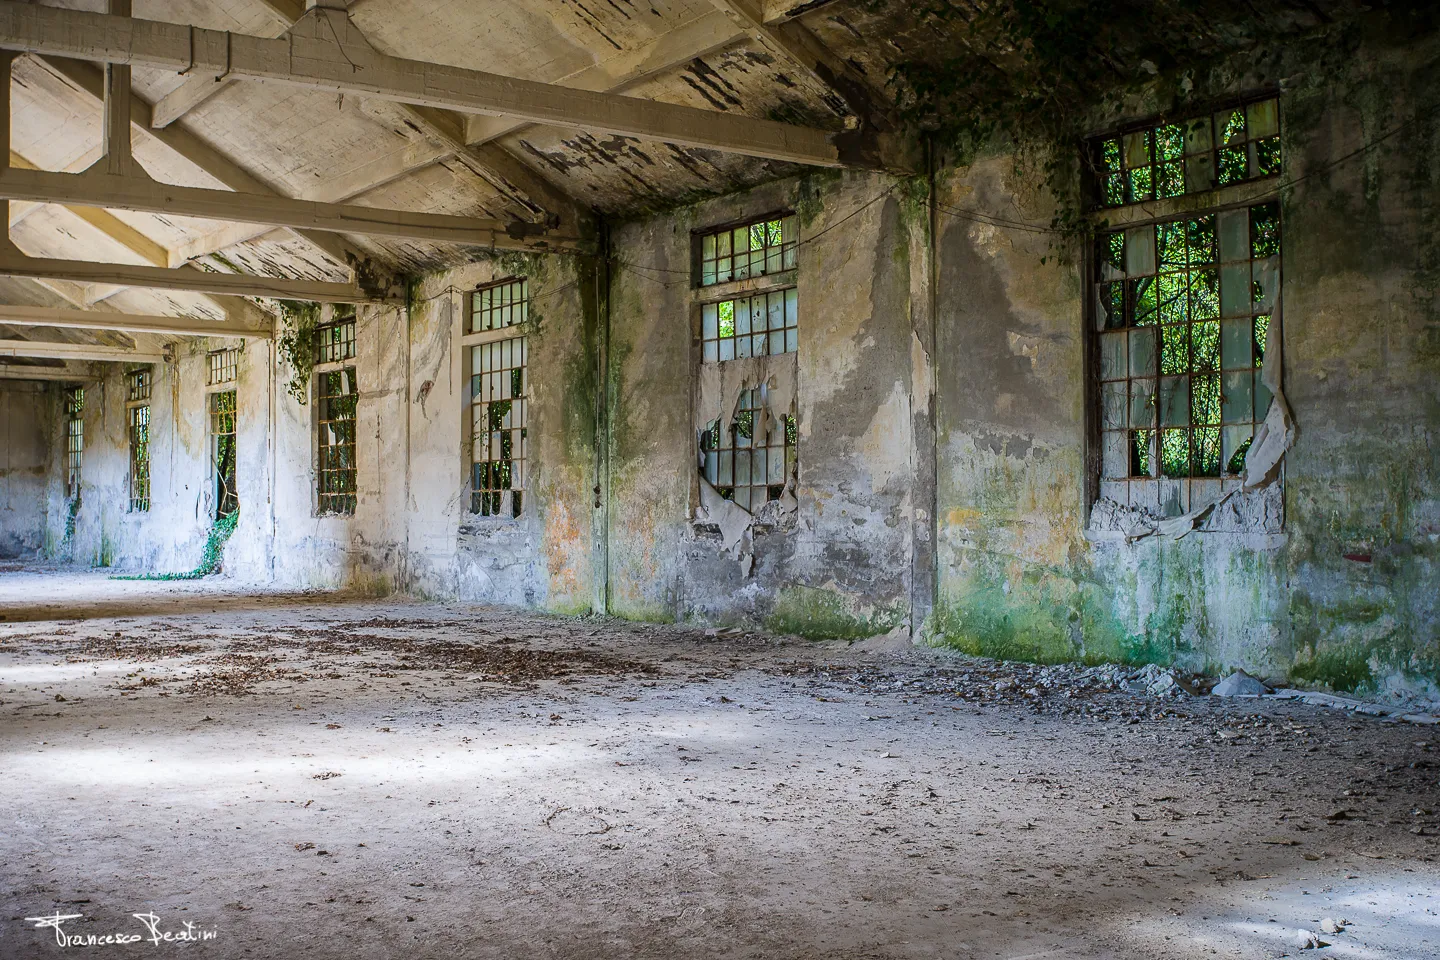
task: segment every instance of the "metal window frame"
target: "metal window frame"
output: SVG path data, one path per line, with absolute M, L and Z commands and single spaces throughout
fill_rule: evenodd
M 708 433 L 701 435 L 702 475 L 720 494 L 753 514 L 768 502 L 780 499 L 796 478 L 798 467 L 798 415 L 794 412 L 787 414 L 777 427 L 772 426 L 760 388 L 741 391 L 736 411 L 736 417 L 727 428 L 717 423 Z M 766 458 L 764 482 L 735 483 L 743 457 L 747 471 L 752 471 L 757 452 Z M 777 454 L 781 465 L 779 483 L 770 479 Z M 741 434 L 741 423 L 749 414 L 751 436 L 745 439 Z M 763 442 L 757 442 L 756 434 L 760 425 L 766 427 Z M 724 481 L 728 459 L 730 482 Z M 763 491 L 763 495 L 756 503 L 756 491 Z M 779 442 L 773 442 L 778 432 Z
M 705 290 L 733 283 L 741 283 L 793 272 L 798 268 L 799 232 L 798 216 L 794 210 L 785 209 L 760 216 L 746 218 L 708 227 L 692 232 L 692 289 Z M 745 254 L 762 253 L 759 271 L 754 270 L 753 260 L 745 269 L 746 276 L 736 277 L 734 238 L 738 231 L 752 231 L 755 226 L 778 222 L 781 235 L 780 244 L 770 244 L 768 231 L 760 250 L 750 247 Z M 707 279 L 707 265 L 714 265 L 715 276 Z M 707 253 L 706 241 L 714 241 L 714 254 Z M 729 270 L 721 270 L 720 263 L 729 260 Z
M 529 408 L 532 397 L 530 381 L 530 346 L 528 334 L 517 331 L 513 326 L 468 336 L 464 346 L 469 422 L 466 432 L 466 482 L 470 497 L 467 512 L 471 518 L 489 520 L 513 520 L 522 517 L 529 503 L 527 482 L 530 464 L 528 435 Z M 483 461 L 477 459 L 479 424 L 485 424 L 486 444 L 492 442 L 488 423 L 492 403 L 511 401 L 511 425 L 497 432 L 510 434 L 512 456 L 507 459 L 510 471 L 509 486 L 478 484 L 483 472 L 476 469 L 480 463 L 497 463 L 496 458 L 488 457 Z M 503 350 L 506 344 L 520 353 L 520 362 L 485 370 L 475 369 L 474 355 L 478 347 Z M 485 396 L 480 388 L 480 378 L 490 375 L 511 373 L 512 380 L 514 371 L 520 371 L 520 391 L 516 395 L 512 383 L 510 397 Z
M 148 513 L 152 502 L 152 486 L 150 449 L 151 443 L 151 410 L 150 405 L 153 389 L 153 370 L 147 369 L 127 371 L 126 427 L 129 450 L 129 463 L 128 480 L 129 500 L 128 513 Z M 144 427 L 144 439 L 137 441 L 137 427 Z M 141 416 L 143 411 L 144 424 L 137 424 L 137 418 Z M 143 476 L 138 468 L 143 461 Z
M 312 335 L 312 341 L 314 352 L 314 366 L 316 370 L 332 364 L 342 364 L 355 359 L 357 354 L 358 320 L 357 314 L 352 310 L 347 314 L 333 317 L 328 321 L 316 325 Z M 341 335 L 337 338 L 331 335 L 337 332 Z
M 317 366 L 314 372 L 313 395 L 315 399 L 314 408 L 314 499 L 316 516 L 353 516 L 358 508 L 358 403 L 359 399 L 358 372 L 356 364 L 336 362 Z M 348 374 L 348 382 L 352 384 L 356 407 L 350 416 L 326 417 L 330 411 L 329 400 L 348 395 L 343 392 L 335 394 L 324 393 L 324 386 L 329 376 L 337 373 L 344 377 Z M 349 442 L 328 443 L 325 438 L 327 428 L 334 424 L 343 424 L 348 422 L 351 426 Z M 347 448 L 351 451 L 349 468 L 327 467 L 327 450 Z M 327 478 L 346 475 L 350 476 L 348 484 L 343 483 L 335 489 L 326 490 Z
M 214 519 L 219 519 L 239 509 L 238 472 L 238 391 L 232 382 L 219 388 L 207 391 L 210 484 L 215 496 Z M 231 471 L 234 484 L 233 489 L 222 490 L 223 474 L 220 461 L 220 441 L 225 435 L 230 438 Z M 220 397 L 231 396 L 231 410 L 217 410 Z M 229 432 L 218 430 L 217 418 L 229 415 Z M 226 510 L 226 506 L 232 504 L 232 509 Z
M 80 385 L 66 388 L 65 395 L 66 415 L 66 498 L 72 500 L 79 498 L 81 483 L 81 471 L 83 467 L 84 443 L 84 385 Z
M 468 337 L 476 337 L 508 331 L 512 332 L 518 328 L 528 329 L 529 312 L 531 301 L 528 277 L 512 276 L 478 285 L 470 293 L 463 334 Z M 519 297 L 481 308 L 478 301 L 485 295 L 518 287 Z M 509 312 L 506 322 L 498 326 L 481 327 L 478 322 L 480 317 L 488 315 L 492 317 L 502 312 Z
M 1263 88 L 1245 95 L 1221 99 L 1183 111 L 1178 120 L 1158 115 L 1086 136 L 1083 152 L 1086 194 L 1093 211 L 1110 214 L 1130 207 L 1184 200 L 1192 201 L 1212 192 L 1250 184 L 1261 184 L 1270 191 L 1282 171 L 1250 175 L 1224 183 L 1219 182 L 1221 152 L 1243 146 L 1247 157 L 1247 173 L 1258 161 L 1257 144 L 1274 141 L 1278 144 L 1283 134 L 1279 88 Z M 1209 130 L 1210 147 L 1190 152 L 1183 144 L 1179 160 L 1162 160 L 1157 156 L 1156 136 L 1162 128 L 1182 126 L 1204 120 Z M 1128 178 L 1129 172 L 1143 167 L 1149 171 L 1151 196 L 1132 200 L 1128 183 L 1122 183 L 1123 201 L 1111 202 L 1106 195 L 1108 177 Z M 1215 119 L 1220 113 L 1238 110 L 1245 114 L 1246 129 L 1243 140 L 1235 144 L 1221 144 L 1215 132 Z M 1275 100 L 1275 133 L 1265 136 L 1252 136 L 1250 130 L 1250 108 Z M 1159 169 L 1169 163 L 1179 163 L 1182 191 L 1170 197 L 1159 196 Z M 1142 132 L 1147 135 L 1149 158 L 1147 164 L 1130 166 L 1126 155 L 1126 139 Z M 1209 163 L 1197 164 L 1195 173 L 1209 170 L 1208 188 L 1188 189 L 1192 173 L 1188 168 L 1192 159 L 1205 159 Z M 1117 140 L 1121 166 L 1118 172 L 1108 169 L 1104 155 L 1105 143 Z
M 238 368 L 240 349 L 236 347 L 228 347 L 215 350 L 206 353 L 207 388 L 223 387 L 235 383 L 238 379 Z
M 1283 204 L 1272 180 L 1228 186 L 1211 192 L 1145 205 L 1145 212 L 1158 205 L 1164 212 L 1158 215 L 1144 216 L 1138 205 L 1118 223 L 1096 224 L 1091 241 L 1085 245 L 1083 268 L 1086 279 L 1084 356 L 1086 393 L 1086 521 L 1096 501 L 1114 494 L 1113 484 L 1129 484 L 1136 481 L 1179 484 L 1181 515 L 1212 493 L 1220 495 L 1240 486 L 1239 476 L 1224 473 L 1224 420 L 1222 416 L 1221 476 L 1166 477 L 1161 475 L 1158 460 L 1159 400 L 1158 384 L 1161 378 L 1157 358 L 1156 381 L 1157 466 L 1154 477 L 1128 477 L 1119 481 L 1105 477 L 1104 453 L 1105 431 L 1103 403 L 1102 338 L 1107 331 L 1100 323 L 1102 287 L 1099 247 L 1103 235 L 1140 228 L 1155 227 L 1210 216 L 1216 217 L 1261 205 L 1275 204 L 1280 218 L 1280 248 L 1275 255 L 1277 296 L 1283 296 L 1284 228 Z M 1217 225 L 1215 270 L 1217 274 L 1223 262 Z M 1156 513 L 1163 512 L 1163 490 L 1157 489 Z M 1218 368 L 1221 381 L 1223 407 L 1224 363 L 1223 355 Z M 1261 412 L 1251 424 L 1252 432 L 1264 418 Z M 1149 506 L 1144 502 L 1136 504 L 1128 497 L 1121 505 Z M 1127 386 L 1127 405 L 1130 380 L 1127 353 L 1127 376 L 1123 381 Z M 1223 318 L 1223 308 L 1216 317 L 1219 323 L 1239 318 Z M 1193 199 L 1198 196 L 1210 202 L 1196 206 Z M 1250 320 L 1265 314 L 1252 310 Z M 1158 249 L 1154 275 L 1159 276 Z M 1282 464 L 1279 481 L 1283 484 L 1285 473 Z M 1112 216 L 1117 212 L 1112 208 L 1102 213 Z M 1202 488 L 1206 484 L 1214 485 L 1215 491 Z M 1253 368 L 1258 382 L 1260 368 Z M 1253 256 L 1246 263 L 1258 263 Z

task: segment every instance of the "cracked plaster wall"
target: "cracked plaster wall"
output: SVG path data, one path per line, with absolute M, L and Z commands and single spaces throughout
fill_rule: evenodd
M 1280 95 L 1287 178 L 1307 177 L 1282 196 L 1286 388 L 1300 431 L 1284 469 L 1284 533 L 1202 532 L 1178 541 L 1154 538 L 1132 543 L 1086 538 L 1085 331 L 1079 268 L 1041 262 L 1048 243 L 1043 236 L 958 220 L 943 221 L 939 245 L 939 605 L 931 628 L 940 639 L 968 650 L 1024 660 L 1113 659 L 1213 669 L 1237 668 L 1342 690 L 1435 692 L 1440 679 L 1437 561 L 1440 547 L 1440 465 L 1436 458 L 1440 325 L 1433 294 L 1440 254 L 1436 229 L 1435 117 L 1423 115 L 1436 89 L 1435 52 L 1379 43 L 1340 74 L 1302 75 Z M 1053 209 L 1007 156 L 990 156 L 944 177 L 941 204 L 1012 212 L 1045 223 Z M 1380 148 L 1345 162 L 1340 159 L 1400 123 L 1404 129 Z

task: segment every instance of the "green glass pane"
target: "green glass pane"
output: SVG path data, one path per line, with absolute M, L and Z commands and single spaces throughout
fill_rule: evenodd
M 1187 157 L 1185 163 L 1185 176 L 1187 192 L 1202 192 L 1213 188 L 1214 180 L 1213 154 L 1208 153 Z
M 1142 327 L 1129 330 L 1129 376 L 1143 377 L 1155 375 L 1157 362 L 1156 339 L 1157 328 L 1153 327 Z
M 1128 446 L 1129 436 L 1123 431 L 1105 432 L 1102 443 L 1102 476 L 1111 479 L 1123 479 L 1129 475 L 1130 465 Z
M 1153 186 L 1151 168 L 1147 167 L 1130 170 L 1128 184 L 1129 189 L 1128 198 L 1129 202 L 1140 202 L 1153 199 Z
M 1193 441 L 1192 462 L 1194 475 L 1212 477 L 1220 475 L 1221 456 L 1220 427 L 1199 427 L 1193 431 Z
M 1160 424 L 1167 427 L 1186 426 L 1190 423 L 1190 412 L 1189 377 L 1162 377 L 1159 382 L 1160 388 L 1159 402 Z
M 1129 413 L 1129 427 L 1154 427 L 1156 420 L 1156 401 L 1155 394 L 1157 381 L 1153 379 L 1138 379 L 1129 381 L 1130 392 Z
M 1220 260 L 1230 262 L 1249 259 L 1251 255 L 1249 236 L 1249 218 L 1246 210 L 1233 210 L 1220 213 L 1216 217 L 1218 235 Z
M 1187 155 L 1209 155 L 1213 147 L 1211 117 L 1205 116 L 1183 122 L 1185 143 L 1185 151 Z
M 1187 228 L 1185 222 L 1175 222 L 1156 226 L 1156 238 L 1160 269 L 1164 270 L 1187 266 L 1188 261 L 1187 253 L 1188 245 Z
M 1127 374 L 1126 348 L 1127 334 L 1122 332 L 1101 335 L 1100 370 L 1102 379 L 1122 380 Z
M 1251 276 L 1251 268 L 1248 262 L 1224 265 L 1221 269 L 1221 313 L 1223 317 L 1247 316 L 1251 314 L 1252 297 Z
M 1170 198 L 1180 196 L 1186 192 L 1186 180 L 1185 167 L 1182 161 L 1175 161 L 1159 165 L 1156 170 L 1155 191 L 1158 198 Z
M 1251 256 L 1258 260 L 1280 253 L 1280 236 L 1279 209 L 1277 203 L 1269 203 L 1250 207 Z
M 1127 274 L 1133 277 L 1154 274 L 1156 269 L 1155 250 L 1155 229 L 1152 225 L 1125 231 L 1125 262 Z
M 1269 411 L 1273 395 L 1267 386 L 1263 383 L 1261 371 L 1257 370 L 1255 374 L 1255 418 L 1256 422 L 1264 421 Z
M 1195 323 L 1190 326 L 1191 355 L 1191 369 L 1196 372 L 1215 371 L 1220 370 L 1220 323 L 1211 322 Z
M 1221 421 L 1221 394 L 1219 374 L 1212 373 L 1193 376 L 1191 380 L 1191 423 L 1199 425 L 1218 425 Z
M 1249 104 L 1246 109 L 1248 134 L 1253 140 L 1276 136 L 1279 132 L 1278 103 L 1276 99 L 1270 99 Z
M 1164 161 L 1179 159 L 1184 153 L 1184 133 L 1182 127 L 1176 123 L 1159 126 L 1155 132 L 1155 143 L 1157 159 Z
M 1247 423 L 1252 420 L 1254 407 L 1253 396 L 1253 373 L 1248 370 L 1226 372 L 1223 376 L 1224 390 L 1222 408 L 1222 420 L 1226 423 Z
M 1106 429 L 1122 428 L 1126 426 L 1127 384 L 1122 380 L 1101 383 L 1102 427 Z
M 1190 296 L 1190 318 L 1197 321 L 1217 318 L 1219 314 L 1219 287 L 1218 272 L 1214 269 L 1191 271 L 1189 284 Z
M 1125 135 L 1124 140 L 1125 165 L 1127 169 L 1148 167 L 1152 156 L 1150 146 L 1150 131 L 1146 130 Z
M 1160 446 L 1161 475 L 1168 477 L 1188 477 L 1190 473 L 1190 432 L 1186 429 L 1173 429 L 1161 431 Z
M 1157 291 L 1156 280 L 1153 276 L 1141 279 L 1128 281 L 1128 299 L 1130 316 L 1132 324 L 1138 326 L 1154 325 L 1157 321 Z
M 1155 285 L 1157 302 L 1156 307 L 1160 322 L 1164 324 L 1183 323 L 1187 320 L 1188 283 L 1186 274 L 1182 272 L 1163 274 L 1157 277 Z
M 1221 326 L 1221 359 L 1223 369 L 1249 369 L 1252 365 L 1251 344 L 1253 324 L 1247 320 L 1224 321 Z
M 1131 468 L 1130 472 L 1132 476 L 1147 477 L 1154 476 L 1154 430 L 1136 430 L 1131 433 L 1130 451 L 1131 455 Z
M 1190 372 L 1190 366 L 1188 326 L 1181 324 L 1161 327 L 1162 343 L 1160 372 L 1164 374 L 1181 374 Z
M 1244 146 L 1226 148 L 1220 151 L 1219 156 L 1218 182 L 1222 185 L 1226 185 L 1243 181 L 1248 178 L 1248 152 Z

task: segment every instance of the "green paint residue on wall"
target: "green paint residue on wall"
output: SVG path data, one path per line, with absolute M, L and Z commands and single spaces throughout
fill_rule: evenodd
M 779 591 L 773 611 L 764 621 L 765 628 L 773 633 L 799 636 L 814 640 L 847 639 L 861 639 L 886 633 L 903 623 L 905 619 L 905 603 L 901 601 L 867 610 L 856 610 L 847 599 L 829 590 L 800 586 L 791 586 Z

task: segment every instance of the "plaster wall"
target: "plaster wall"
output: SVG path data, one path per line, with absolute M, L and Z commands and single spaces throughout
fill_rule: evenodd
M 1282 192 L 1285 384 L 1300 432 L 1286 462 L 1282 488 L 1283 530 L 1200 531 L 1178 541 L 1157 536 L 1132 543 L 1088 533 L 1087 334 L 1081 266 L 1056 263 L 1045 234 L 946 217 L 939 236 L 939 602 L 931 629 L 941 640 L 975 652 L 1026 659 L 1152 662 L 1215 670 L 1234 667 L 1343 690 L 1434 690 L 1440 675 L 1436 554 L 1440 533 L 1440 473 L 1436 466 L 1438 324 L 1433 299 L 1436 265 L 1434 117 L 1425 112 L 1436 78 L 1433 53 L 1378 43 L 1344 76 L 1309 74 L 1280 94 L 1286 177 L 1294 186 Z M 1047 225 L 1055 207 L 1034 185 L 1041 178 L 998 154 L 942 176 L 941 205 L 955 209 L 1007 210 L 1019 221 Z M 1380 150 L 1359 148 L 1416 113 Z
M 21 381 L 0 381 L 0 558 L 28 557 L 37 554 L 43 544 L 45 527 L 45 488 L 50 449 L 55 439 L 48 412 L 54 387 L 46 383 Z
M 814 635 L 868 636 L 908 622 L 912 592 L 913 522 L 928 507 L 916 504 L 915 425 L 916 406 L 929 413 L 928 357 L 915 332 L 928 330 L 926 215 L 901 182 L 877 174 L 792 179 L 617 229 L 609 332 L 610 510 L 608 533 L 610 608 L 621 616 L 659 620 L 694 618 L 709 622 L 759 622 L 776 629 Z M 798 212 L 798 507 L 793 528 L 755 529 L 753 573 L 724 550 L 718 531 L 695 522 L 697 434 L 691 417 L 698 366 L 698 304 L 707 293 L 692 286 L 691 254 L 693 233 L 787 210 Z

